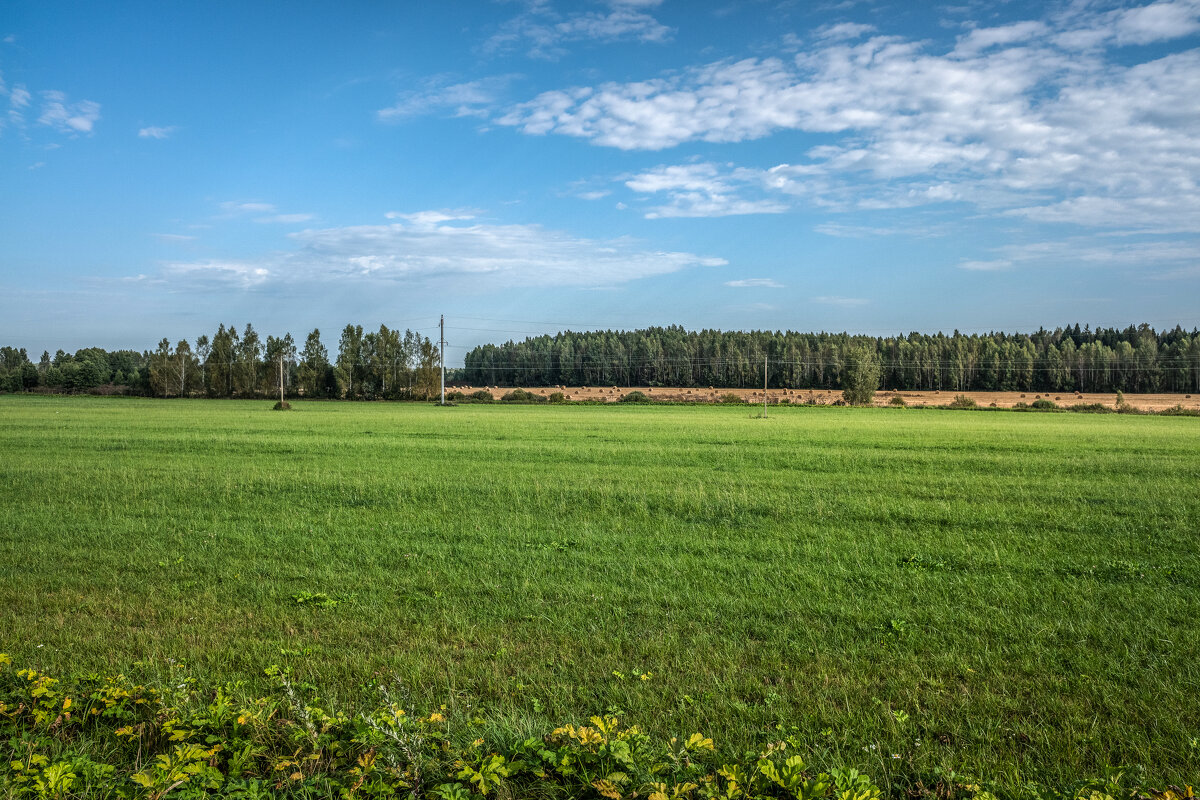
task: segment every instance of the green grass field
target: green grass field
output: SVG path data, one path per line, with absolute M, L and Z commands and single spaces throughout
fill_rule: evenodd
M 417 702 L 446 703 L 514 736 L 612 709 L 656 733 L 707 732 L 729 753 L 763 742 L 780 724 L 809 743 L 811 764 L 856 765 L 880 779 L 951 769 L 1012 785 L 1100 774 L 1106 764 L 1143 765 L 1152 783 L 1200 776 L 1200 421 L 1188 417 L 781 407 L 763 421 L 745 407 L 527 407 L 301 403 L 290 413 L 271 412 L 269 402 L 181 401 L 0 396 L 0 649 L 24 664 L 59 673 L 149 670 L 173 657 L 203 681 L 261 680 L 264 666 L 284 663 L 336 702 L 353 703 L 363 685 L 394 674 Z

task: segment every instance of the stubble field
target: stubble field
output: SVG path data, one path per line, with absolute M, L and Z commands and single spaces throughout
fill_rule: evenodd
M 293 413 L 272 413 L 267 402 L 0 397 L 0 649 L 21 663 L 56 673 L 161 671 L 173 658 L 201 681 L 262 680 L 263 667 L 282 663 L 334 702 L 352 706 L 364 685 L 395 677 L 415 703 L 440 703 L 511 737 L 613 709 L 657 734 L 705 732 L 734 754 L 785 731 L 804 739 L 813 765 L 855 765 L 884 780 L 950 770 L 1007 783 L 1065 781 L 1118 764 L 1139 765 L 1159 784 L 1200 774 L 1200 425 L 1196 418 L 775 407 L 765 421 L 737 406 L 438 407 L 406 404 L 297 403 Z

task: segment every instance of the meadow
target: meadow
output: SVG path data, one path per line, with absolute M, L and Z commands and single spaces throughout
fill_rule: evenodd
M 0 652 L 49 673 L 175 674 L 179 662 L 201 684 L 240 680 L 264 687 L 264 667 L 281 664 L 332 704 L 353 708 L 369 685 L 391 681 L 413 706 L 441 704 L 495 738 L 515 738 L 608 711 L 663 737 L 703 731 L 731 754 L 791 735 L 815 766 L 856 766 L 884 786 L 952 772 L 1005 785 L 1059 785 L 1121 764 L 1160 785 L 1200 773 L 1200 419 L 1177 417 L 774 406 L 765 420 L 743 406 L 436 406 L 412 404 L 296 402 L 289 413 L 272 412 L 269 402 L 0 396 Z

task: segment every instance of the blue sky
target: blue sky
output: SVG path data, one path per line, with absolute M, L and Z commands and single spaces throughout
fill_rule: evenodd
M 0 343 L 41 349 L 152 348 L 161 337 L 192 339 L 224 322 L 299 339 L 316 326 L 332 348 L 346 322 L 435 331 L 437 314 L 446 314 L 451 365 L 472 345 L 566 328 L 683 326 L 866 332 L 1027 330 L 1067 323 L 1200 326 L 1200 0 L 933 3 L 601 0 L 595 2 L 81 3 L 8 0 L 0 12 Z

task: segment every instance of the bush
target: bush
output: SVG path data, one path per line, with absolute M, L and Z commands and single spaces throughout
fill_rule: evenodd
M 278 401 L 273 405 L 273 410 L 278 411 L 284 411 L 292 409 L 291 405 L 286 401 Z
M 651 402 L 650 398 L 640 391 L 634 390 L 621 397 L 618 402 L 625 403 L 639 403 L 643 404 Z
M 723 395 L 718 401 L 719 403 L 726 404 L 743 404 L 743 399 L 735 393 L 730 392 Z
M 1185 416 L 1200 417 L 1200 409 L 1188 408 L 1183 407 L 1182 404 L 1178 404 L 1158 412 L 1160 415 L 1173 416 Z
M 956 409 L 974 409 L 978 408 L 977 402 L 968 396 L 959 394 L 955 396 L 947 408 Z
M 493 395 L 486 390 L 481 389 L 474 392 L 464 398 L 472 402 L 492 403 L 496 400 Z
M 546 398 L 540 395 L 519 388 L 511 391 L 502 396 L 501 402 L 506 403 L 542 403 L 547 402 Z
M 1038 410 L 1055 410 L 1059 407 L 1052 400 L 1046 399 L 1036 399 L 1030 406 L 1031 409 Z
M 563 404 L 567 402 L 566 398 L 563 392 L 556 391 L 550 394 L 547 401 L 552 404 Z
M 1114 413 L 1115 410 L 1101 403 L 1081 403 L 1068 406 L 1069 411 L 1082 413 Z
M 889 405 L 894 406 L 901 407 L 905 407 L 908 405 L 902 396 L 898 395 L 894 395 L 889 401 Z

